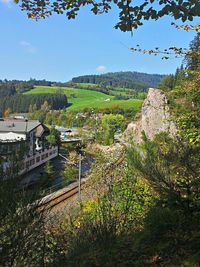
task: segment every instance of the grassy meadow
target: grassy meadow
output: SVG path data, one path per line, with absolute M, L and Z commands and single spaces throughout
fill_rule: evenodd
M 25 93 L 26 94 L 45 94 L 54 93 L 60 91 L 64 93 L 68 98 L 68 102 L 72 105 L 67 108 L 67 111 L 80 111 L 86 108 L 99 108 L 116 107 L 120 108 L 125 109 L 133 108 L 136 112 L 137 111 L 139 110 L 143 101 L 138 99 L 120 100 L 114 100 L 114 96 L 104 94 L 104 93 L 99 92 L 92 90 L 88 90 L 76 88 L 60 87 L 37 86 L 36 86 L 35 87 L 35 88 Z

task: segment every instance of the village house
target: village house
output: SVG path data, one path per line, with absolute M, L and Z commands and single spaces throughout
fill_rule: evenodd
M 19 159 L 21 160 L 19 173 L 22 174 L 27 172 L 35 168 L 58 155 L 58 146 L 50 146 L 47 141 L 46 137 L 49 133 L 49 129 L 43 124 L 36 120 L 32 120 L 11 118 L 4 118 L 0 120 L 0 156 L 4 164 L 4 171 L 9 165 L 9 159 L 11 155 L 17 155 L 21 150 L 23 153 L 23 159 Z
M 76 138 L 79 132 L 77 128 L 72 128 L 70 129 L 58 126 L 55 126 L 55 129 L 59 132 L 60 136 L 61 143 L 63 141 L 70 140 Z

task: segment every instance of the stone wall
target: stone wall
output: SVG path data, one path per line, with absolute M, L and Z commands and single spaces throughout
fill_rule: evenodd
M 172 121 L 171 116 L 169 110 L 168 101 L 166 95 L 162 91 L 158 89 L 150 88 L 147 96 L 142 106 L 140 118 L 133 122 L 129 124 L 124 134 L 125 139 L 132 139 L 134 142 L 139 143 L 142 141 L 141 134 L 143 130 L 147 137 L 152 140 L 157 133 L 163 132 L 167 132 L 171 136 L 175 136 L 177 132 L 177 129 L 174 122 Z

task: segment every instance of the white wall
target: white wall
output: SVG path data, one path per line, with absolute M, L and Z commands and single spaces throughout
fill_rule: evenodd
M 35 155 L 34 155 L 30 157 L 26 157 L 24 161 L 24 165 L 22 171 L 21 169 L 20 174 L 23 174 L 31 170 L 52 159 L 58 156 L 58 147 L 56 146 L 48 149 L 46 149 L 43 151 L 36 152 Z

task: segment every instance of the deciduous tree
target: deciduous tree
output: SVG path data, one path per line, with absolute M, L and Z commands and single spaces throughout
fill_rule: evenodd
M 131 31 L 137 28 L 143 24 L 145 20 L 157 20 L 165 16 L 170 16 L 175 20 L 179 19 L 184 22 L 188 20 L 191 21 L 196 17 L 200 15 L 200 5 L 199 1 L 193 0 L 188 1 L 184 0 L 179 1 L 175 0 L 161 0 L 157 1 L 153 0 L 145 0 L 138 2 L 131 0 L 126 1 L 124 0 L 100 0 L 96 1 L 92 0 L 83 0 L 85 1 L 75 0 L 70 1 L 66 0 L 58 0 L 50 1 L 46 0 L 40 1 L 35 0 L 31 1 L 27 0 L 15 0 L 15 2 L 20 3 L 21 9 L 26 11 L 29 18 L 35 19 L 44 18 L 50 16 L 54 13 L 61 14 L 65 14 L 68 19 L 75 19 L 80 9 L 81 9 L 85 6 L 89 6 L 91 13 L 96 14 L 108 13 L 112 8 L 117 8 L 119 15 L 119 22 L 114 26 L 122 31 Z

